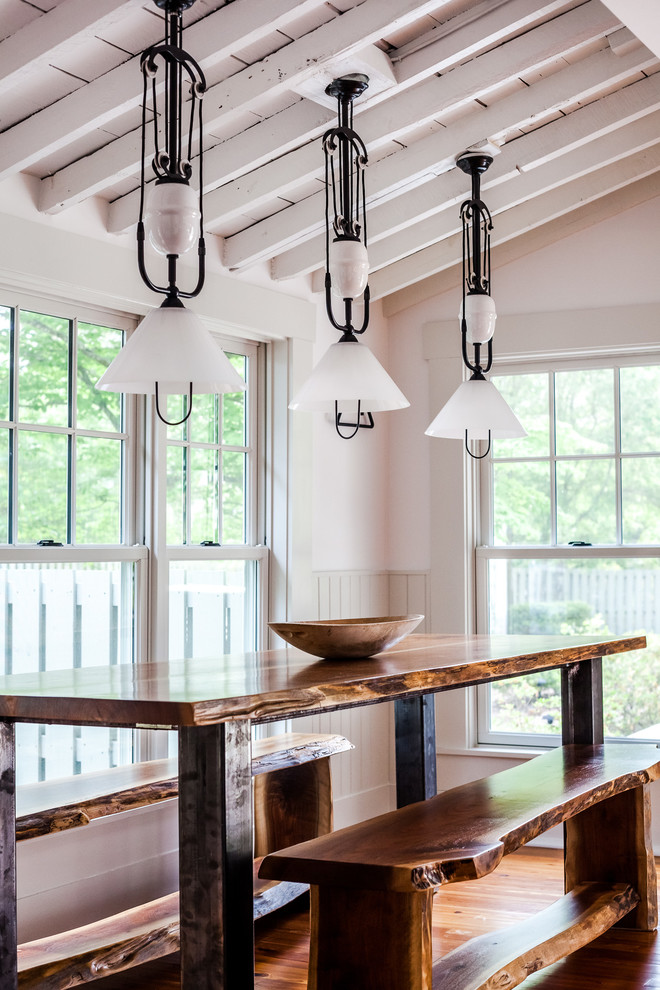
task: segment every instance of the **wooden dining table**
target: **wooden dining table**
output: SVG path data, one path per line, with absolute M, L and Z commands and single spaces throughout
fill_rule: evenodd
M 371 659 L 323 661 L 291 648 L 188 660 L 82 668 L 0 676 L 0 990 L 16 990 L 17 960 L 15 821 L 15 722 L 29 722 L 179 730 L 179 793 L 181 981 L 182 990 L 248 990 L 255 985 L 252 885 L 251 725 L 389 701 L 395 704 L 396 781 L 398 806 L 431 797 L 436 791 L 435 693 L 559 667 L 561 671 L 563 743 L 599 743 L 603 735 L 601 657 L 646 647 L 644 636 L 604 640 L 587 636 L 509 636 L 412 634 L 393 648 Z

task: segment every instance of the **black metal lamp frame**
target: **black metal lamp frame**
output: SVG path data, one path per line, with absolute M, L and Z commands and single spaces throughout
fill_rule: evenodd
M 466 152 L 457 159 L 457 166 L 465 173 L 471 176 L 471 197 L 463 202 L 460 209 L 460 216 L 462 227 L 462 279 L 463 293 L 461 315 L 462 358 L 465 365 L 472 373 L 470 380 L 483 380 L 492 367 L 492 337 L 487 343 L 485 364 L 482 358 L 482 344 L 478 342 L 473 343 L 474 354 L 472 360 L 468 354 L 466 310 L 466 298 L 468 294 L 490 295 L 491 282 L 490 235 L 493 226 L 491 214 L 481 198 L 481 177 L 494 161 L 491 155 L 479 152 Z M 487 450 L 478 456 L 471 451 L 468 442 L 468 432 L 466 428 L 465 435 L 465 449 L 473 459 L 483 459 L 490 451 L 492 437 L 489 429 Z
M 357 336 L 365 332 L 369 322 L 370 289 L 367 283 L 363 296 L 363 318 L 359 329 L 353 325 L 353 298 L 343 298 L 344 318 L 343 324 L 335 317 L 332 301 L 332 278 L 330 270 L 330 238 L 331 228 L 337 240 L 361 241 L 367 247 L 365 170 L 368 163 L 366 146 L 353 127 L 353 102 L 368 86 L 368 76 L 358 73 L 336 79 L 326 88 L 326 94 L 336 98 L 338 106 L 338 125 L 324 132 L 323 143 L 325 166 L 325 252 L 326 256 L 325 287 L 326 312 L 333 327 L 342 334 L 340 342 L 357 342 Z M 335 406 L 335 425 L 338 435 L 344 439 L 351 439 L 359 429 L 373 429 L 375 424 L 371 412 L 366 413 L 366 423 L 362 421 L 359 401 L 355 424 L 343 422 L 336 401 Z M 342 433 L 341 427 L 352 429 L 351 433 Z
M 139 274 L 148 288 L 165 296 L 162 308 L 182 307 L 181 298 L 194 298 L 201 292 L 205 279 L 205 243 L 203 229 L 203 196 L 202 101 L 207 87 L 202 67 L 182 48 L 182 15 L 196 0 L 154 0 L 155 5 L 165 12 L 165 42 L 151 46 L 143 52 L 140 61 L 143 80 L 141 147 L 140 201 L 137 229 L 137 249 Z M 188 183 L 193 175 L 193 131 L 197 120 L 200 144 L 198 157 L 199 203 L 198 265 L 197 282 L 192 290 L 185 291 L 177 285 L 177 254 L 167 254 L 167 285 L 156 284 L 148 274 L 145 257 L 145 226 L 144 221 L 146 186 L 145 164 L 148 123 L 147 110 L 150 87 L 153 118 L 153 136 L 154 154 L 151 164 L 157 182 Z M 189 418 L 192 408 L 192 382 L 190 382 L 186 415 L 177 422 L 167 421 L 160 413 L 158 390 L 156 383 L 156 413 L 163 422 L 171 426 L 179 425 Z M 190 106 L 186 121 L 183 103 L 185 82 L 190 84 Z M 158 84 L 164 73 L 163 107 L 159 111 Z

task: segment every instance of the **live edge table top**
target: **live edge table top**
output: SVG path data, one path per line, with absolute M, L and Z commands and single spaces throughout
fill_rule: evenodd
M 169 727 L 203 725 L 243 719 L 259 722 L 437 692 L 461 686 L 482 683 L 646 647 L 644 636 L 604 640 L 591 636 L 509 636 L 412 634 L 397 646 L 372 658 L 357 660 L 320 660 L 292 648 L 188 660 L 92 667 L 0 676 L 0 720 L 136 727 Z

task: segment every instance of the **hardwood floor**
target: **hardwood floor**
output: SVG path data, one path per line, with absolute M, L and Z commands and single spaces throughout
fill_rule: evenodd
M 447 886 L 434 898 L 434 956 L 441 956 L 475 935 L 510 925 L 544 908 L 562 894 L 561 852 L 528 848 L 508 857 L 498 870 L 482 880 Z M 591 945 L 549 968 L 528 978 L 523 985 L 528 990 L 651 990 L 660 990 L 660 941 L 655 934 L 612 930 Z M 257 923 L 256 965 L 258 990 L 305 990 L 307 985 L 308 921 L 306 905 L 296 906 Z M 99 990 L 179 990 L 178 956 L 171 957 L 98 982 Z

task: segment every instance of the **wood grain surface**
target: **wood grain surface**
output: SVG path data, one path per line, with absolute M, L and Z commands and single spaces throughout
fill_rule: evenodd
M 660 750 L 653 744 L 610 743 L 598 746 L 564 746 L 511 769 L 444 792 L 435 797 L 267 856 L 261 866 L 260 876 L 315 884 L 407 892 L 480 877 L 492 871 L 504 856 L 559 823 L 612 796 L 647 783 L 660 777 Z
M 0 680 L 0 719 L 49 723 L 158 727 L 207 724 L 242 719 L 264 721 L 446 690 L 462 685 L 483 683 L 536 670 L 543 670 L 645 647 L 644 636 L 602 641 L 599 637 L 422 635 L 413 634 L 388 651 L 366 660 L 317 660 L 295 649 L 257 652 L 231 656 L 134 665 L 126 664 L 2 676 Z
M 433 967 L 432 990 L 513 990 L 531 974 L 549 966 L 597 938 L 630 912 L 640 899 L 630 885 L 610 885 L 593 883 L 581 885 L 538 914 L 511 927 L 474 938 L 448 954 Z
M 19 949 L 19 987 L 23 990 L 50 990 L 55 988 L 72 987 L 116 973 L 175 951 L 179 948 L 179 893 L 174 893 L 95 923 L 68 932 L 63 936 L 48 937 L 21 945 Z

